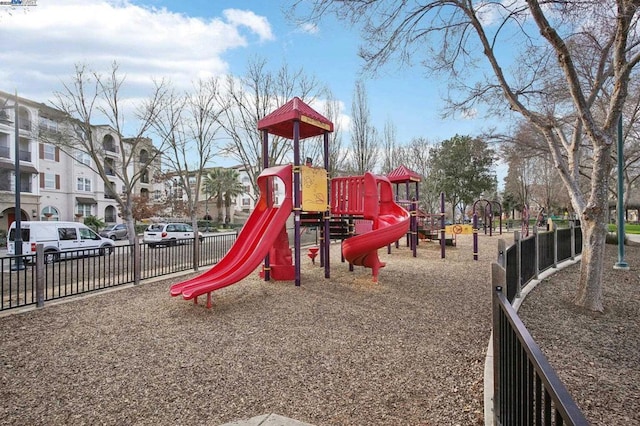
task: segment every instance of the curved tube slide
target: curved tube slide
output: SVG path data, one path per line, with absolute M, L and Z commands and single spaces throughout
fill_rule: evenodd
M 345 258 L 350 264 L 372 268 L 373 282 L 377 282 L 379 268 L 386 266 L 378 258 L 378 249 L 396 241 L 406 234 L 409 228 L 410 218 L 409 212 L 394 202 L 391 182 L 386 178 L 367 173 L 365 177 L 365 208 L 364 215 L 365 219 L 373 220 L 372 230 L 360 235 L 356 235 L 345 240 L 342 245 L 342 251 Z

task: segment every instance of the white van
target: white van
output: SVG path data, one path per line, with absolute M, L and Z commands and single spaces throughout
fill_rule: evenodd
M 40 243 L 44 245 L 45 263 L 49 263 L 64 257 L 92 255 L 104 255 L 113 253 L 115 244 L 111 239 L 102 237 L 84 224 L 75 222 L 35 221 L 22 221 L 21 226 L 21 232 L 23 243 L 22 255 L 35 254 L 36 250 L 36 245 Z M 7 241 L 7 253 L 11 255 L 15 254 L 14 246 L 15 236 L 15 221 L 10 225 Z M 76 250 L 91 250 L 81 252 Z

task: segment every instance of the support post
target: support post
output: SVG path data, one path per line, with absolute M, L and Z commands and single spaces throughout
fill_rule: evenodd
M 618 246 L 618 260 L 612 268 L 622 270 L 630 270 L 629 266 L 625 260 L 625 230 L 624 207 L 624 203 L 623 158 L 623 145 L 622 122 L 622 114 L 620 114 L 618 124 L 617 153 L 617 224 Z
M 295 120 L 293 124 L 294 152 L 294 173 L 293 177 L 294 213 L 294 240 L 295 284 L 296 286 L 300 286 L 301 282 L 301 268 L 300 217 L 301 206 L 300 193 L 301 188 L 300 169 L 300 151 L 299 147 L 300 125 L 299 120 Z

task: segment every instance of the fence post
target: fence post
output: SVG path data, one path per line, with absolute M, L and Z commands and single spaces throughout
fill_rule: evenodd
M 552 227 L 553 235 L 553 268 L 557 268 L 558 258 L 558 235 L 557 228 L 558 227 L 554 226 Z
M 540 236 L 539 234 L 538 227 L 534 225 L 533 229 L 534 237 L 534 250 L 535 254 L 534 261 L 534 272 L 535 270 L 534 278 L 537 280 L 539 277 L 539 264 L 540 266 L 539 257 L 539 240 Z
M 506 282 L 506 271 L 499 265 L 493 262 L 492 267 L 492 338 L 493 360 L 493 412 L 494 424 L 497 424 L 496 420 L 502 420 L 500 415 L 502 402 L 500 397 L 501 389 L 501 373 L 500 369 L 501 363 L 502 330 L 500 325 L 501 309 L 497 294 L 502 292 L 503 287 L 493 284 L 500 281 L 504 277 Z
M 192 250 L 193 255 L 192 259 L 193 263 L 193 268 L 196 273 L 199 269 L 199 247 L 200 249 L 199 242 L 199 236 L 197 228 L 196 229 L 195 233 L 194 231 L 194 236 Z
M 576 256 L 575 249 L 575 224 L 573 220 L 569 221 L 570 227 L 570 235 L 571 245 L 570 250 L 571 256 L 571 260 L 575 260 L 575 254 Z
M 521 232 L 519 231 L 514 231 L 514 240 L 516 248 L 516 259 L 517 281 L 517 285 L 515 297 L 521 297 L 522 277 L 522 272 L 521 274 L 522 266 L 522 262 L 521 255 L 522 251 L 521 246 L 522 245 Z
M 499 239 L 498 242 L 498 261 L 497 259 L 498 264 L 504 268 L 506 268 L 506 243 L 503 239 Z M 505 286 L 506 284 L 506 278 L 505 280 Z
M 44 298 L 45 276 L 44 249 L 44 245 L 41 243 L 36 244 L 36 265 L 35 270 L 36 278 L 36 306 L 40 308 L 44 307 Z
M 141 252 L 139 240 L 137 236 L 134 239 L 133 250 L 134 254 L 133 258 L 134 270 L 134 285 L 138 285 L 140 283 L 141 275 Z

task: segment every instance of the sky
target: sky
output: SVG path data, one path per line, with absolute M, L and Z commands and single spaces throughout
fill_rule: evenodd
M 85 64 L 92 69 L 108 73 L 113 62 L 118 62 L 120 72 L 127 75 L 122 97 L 141 98 L 151 93 L 153 79 L 168 78 L 178 86 L 187 89 L 195 79 L 225 74 L 243 75 L 249 60 L 257 55 L 266 59 L 275 70 L 285 63 L 292 69 L 304 68 L 305 72 L 328 85 L 342 106 L 342 122 L 348 123 L 355 83 L 361 77 L 362 63 L 357 53 L 361 38 L 358 30 L 331 19 L 325 19 L 316 27 L 298 27 L 282 13 L 289 0 L 32 0 L 35 6 L 12 8 L 0 5 L 0 39 L 5 41 L 0 52 L 0 90 L 49 104 L 54 92 L 62 90 L 62 85 L 69 82 L 77 64 Z M 474 116 L 443 120 L 440 116 L 444 104 L 441 99 L 446 87 L 446 82 L 427 79 L 418 67 L 399 71 L 391 66 L 374 79 L 364 79 L 373 123 L 381 133 L 387 120 L 394 124 L 399 144 L 409 142 L 412 138 L 421 137 L 437 142 L 458 134 L 475 136 L 487 130 L 487 120 Z M 347 129 L 342 125 L 345 143 L 349 140 Z

